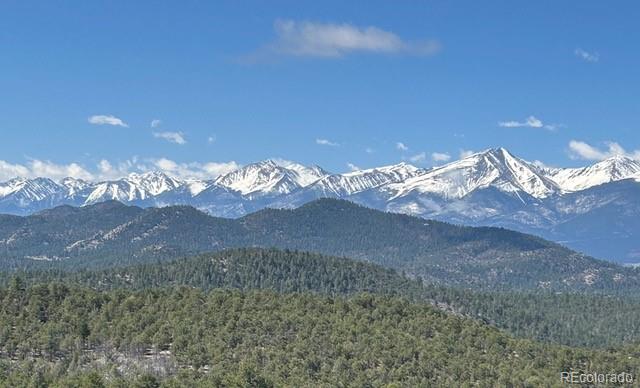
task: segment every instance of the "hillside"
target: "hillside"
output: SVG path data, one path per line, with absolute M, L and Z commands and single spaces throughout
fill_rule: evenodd
M 77 284 L 103 291 L 125 288 L 137 290 L 181 286 L 195 287 L 206 291 L 217 288 L 264 289 L 280 292 L 311 292 L 329 295 L 346 295 L 363 292 L 391 295 L 399 295 L 414 299 L 423 299 L 422 285 L 416 281 L 403 277 L 394 271 L 374 264 L 343 258 L 332 257 L 308 252 L 255 248 L 232 249 L 171 261 L 158 262 L 111 269 L 69 271 L 53 269 L 13 273 L 0 273 L 0 284 L 8 284 L 16 275 L 29 284 L 57 281 L 67 284 Z
M 410 303 L 405 299 L 361 294 L 348 299 L 302 294 L 278 294 L 262 291 L 245 292 L 218 290 L 207 293 L 184 287 L 161 290 L 101 292 L 54 283 L 25 288 L 17 281 L 0 290 L 0 320 L 3 331 L 0 337 L 0 354 L 3 360 L 0 384 L 8 386 L 123 386 L 158 386 L 161 382 L 167 386 L 378 386 L 392 384 L 403 386 L 517 385 L 526 386 L 555 386 L 560 384 L 559 373 L 570 370 L 589 372 L 613 370 L 638 375 L 640 365 L 633 351 L 600 351 L 541 344 L 512 338 L 491 327 L 439 311 L 427 305 Z
M 129 267 L 100 270 L 63 271 L 54 269 L 9 274 L 0 272 L 0 284 L 9 285 L 16 275 L 28 285 L 53 282 L 79 285 L 102 291 L 125 289 L 138 290 L 187 286 L 207 291 L 218 288 L 247 290 L 260 289 L 283 293 L 306 292 L 331 296 L 347 296 L 364 292 L 380 295 L 399 296 L 415 302 L 429 303 L 446 311 L 469 317 L 505 330 L 516 336 L 573 346 L 584 346 L 605 348 L 640 343 L 640 300 L 633 298 L 615 298 L 597 295 L 560 294 L 546 292 L 528 293 L 474 292 L 447 287 L 425 285 L 402 276 L 396 272 L 370 263 L 303 252 L 253 248 L 249 249 L 235 249 L 173 261 L 143 264 Z
M 62 207 L 19 219 L 0 220 L 0 251 L 3 269 L 58 266 L 70 268 L 87 267 L 105 267 L 166 259 L 232 247 L 271 247 L 302 250 L 369 261 L 403 272 L 412 277 L 419 277 L 428 282 L 477 288 L 514 289 L 584 290 L 614 292 L 637 292 L 640 288 L 640 276 L 636 270 L 589 258 L 558 245 L 536 237 L 499 228 L 479 227 L 464 227 L 403 215 L 380 212 L 340 200 L 321 199 L 293 210 L 263 210 L 239 219 L 215 218 L 186 206 L 141 209 L 112 202 L 80 208 Z

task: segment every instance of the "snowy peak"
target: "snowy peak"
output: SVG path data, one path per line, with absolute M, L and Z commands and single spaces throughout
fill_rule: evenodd
M 492 163 L 492 167 L 496 169 L 500 174 L 500 178 L 496 181 L 491 183 L 506 191 L 523 191 L 532 196 L 538 198 L 544 198 L 559 191 L 560 190 L 556 183 L 547 177 L 538 167 L 533 164 L 516 157 L 503 148 L 497 148 L 485 152 L 485 157 Z
M 91 204 L 108 200 L 116 200 L 126 202 L 146 199 L 169 191 L 174 190 L 183 185 L 181 181 L 175 179 L 161 172 L 149 172 L 141 174 L 131 174 L 127 177 L 119 180 L 102 182 L 89 186 L 84 189 L 87 198 L 83 204 Z
M 276 160 L 274 163 L 289 170 L 294 171 L 297 175 L 297 181 L 303 188 L 313 183 L 326 176 L 331 174 L 320 167 L 316 165 L 309 166 L 305 166 L 301 164 L 289 161 L 280 160 Z
M 215 183 L 222 186 L 239 192 L 243 195 L 254 196 L 260 196 L 270 194 L 288 194 L 317 180 L 316 176 L 321 173 L 321 169 L 310 168 L 296 164 L 290 164 L 290 168 L 284 167 L 273 160 L 267 160 L 257 163 L 253 163 L 218 178 Z
M 311 186 L 315 190 L 330 196 L 346 196 L 351 195 L 388 184 L 402 181 L 418 174 L 421 170 L 414 166 L 404 163 L 399 164 L 370 169 L 354 171 L 346 174 L 337 174 L 326 176 Z
M 92 183 L 83 180 L 69 177 L 63 179 L 60 183 L 67 191 L 67 196 L 72 197 L 72 198 L 82 193 L 83 191 L 92 186 Z
M 318 166 L 309 167 L 293 162 L 277 160 L 268 160 L 251 164 L 216 179 L 216 184 L 236 191 L 246 196 L 253 197 L 270 194 L 287 194 L 303 188 L 310 188 L 330 196 L 341 195 L 349 195 L 389 183 L 400 181 L 416 174 L 419 169 L 405 163 L 366 170 L 362 170 L 344 174 L 331 174 Z
M 52 180 L 48 178 L 36 178 L 32 179 L 22 178 L 15 178 L 6 182 L 0 183 L 0 198 L 5 198 L 11 196 L 17 199 L 22 203 L 25 203 L 31 201 L 41 201 L 61 192 L 62 187 Z
M 595 186 L 610 182 L 633 178 L 640 179 L 640 162 L 625 156 L 615 156 L 599 162 L 593 165 L 582 168 L 558 169 L 550 171 L 550 176 L 564 191 L 573 192 L 583 190 Z
M 27 179 L 19 177 L 0 183 L 0 198 L 6 197 L 15 192 L 19 190 L 25 183 Z
M 142 192 L 148 193 L 153 196 L 178 188 L 183 184 L 182 182 L 169 176 L 164 173 L 156 171 L 139 174 L 130 174 L 126 180 L 132 185 Z
M 394 197 L 405 196 L 411 192 L 436 194 L 446 198 L 461 198 L 476 190 L 492 186 L 506 192 L 524 192 L 536 198 L 544 198 L 558 191 L 557 185 L 543 174 L 537 167 L 514 156 L 503 148 L 496 148 L 471 155 L 463 159 L 425 172 L 400 183 L 388 186 L 390 190 L 395 193 Z
M 381 173 L 393 178 L 393 181 L 398 181 L 406 179 L 413 176 L 417 174 L 421 169 L 405 162 L 401 162 L 401 163 L 370 169 L 354 171 L 343 175 L 348 177 L 355 176 L 367 175 L 372 174 Z
M 102 182 L 88 188 L 87 190 L 89 193 L 84 203 L 86 205 L 110 200 L 127 201 L 131 201 L 141 199 L 138 190 L 125 180 L 121 180 L 117 181 L 110 181 Z

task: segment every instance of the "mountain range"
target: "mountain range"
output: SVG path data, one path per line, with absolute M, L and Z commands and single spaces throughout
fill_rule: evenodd
M 383 212 L 343 200 L 323 198 L 294 209 L 264 209 L 236 219 L 214 217 L 188 206 L 179 206 L 142 208 L 109 201 L 82 207 L 61 206 L 24 217 L 9 215 L 0 215 L 0 270 L 39 268 L 77 269 L 82 268 L 101 268 L 169 260 L 194 254 L 241 247 L 258 247 L 302 250 L 372 262 L 433 284 L 458 285 L 471 288 L 506 290 L 517 289 L 542 289 L 640 294 L 640 274 L 638 270 L 591 258 L 538 237 L 496 227 L 465 227 L 408 215 Z
M 478 153 L 445 165 L 428 169 L 419 168 L 406 163 L 334 175 L 318 166 L 304 166 L 298 163 L 269 160 L 250 164 L 212 180 L 190 180 L 178 179 L 161 172 L 134 173 L 122 179 L 100 182 L 89 182 L 69 177 L 57 182 L 47 178 L 17 178 L 0 183 L 0 214 L 27 215 L 61 205 L 85 206 L 111 200 L 142 207 L 159 207 L 175 205 L 189 205 L 217 217 L 237 218 L 264 208 L 295 208 L 319 198 L 345 199 L 371 208 L 460 224 L 476 226 L 500 226 L 541 236 L 593 256 L 625 263 L 640 262 L 640 162 L 624 156 L 616 156 L 583 168 L 550 168 L 518 158 L 502 147 Z

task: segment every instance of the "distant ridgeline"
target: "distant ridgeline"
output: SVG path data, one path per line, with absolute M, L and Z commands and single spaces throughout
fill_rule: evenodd
M 499 293 L 480 293 L 426 285 L 374 264 L 304 252 L 257 248 L 228 250 L 174 261 L 140 264 L 124 268 L 67 271 L 53 268 L 2 274 L 0 294 L 0 386 L 217 386 L 221 387 L 322 386 L 477 386 L 558 386 L 560 373 L 571 370 L 581 372 L 617 371 L 639 376 L 640 360 L 638 352 L 640 301 L 595 295 Z M 489 326 L 495 324 L 520 338 Z M 557 343 L 581 346 L 572 348 Z
M 306 166 L 291 162 L 268 160 L 248 164 L 214 179 L 196 180 L 182 180 L 159 171 L 132 174 L 115 180 L 91 182 L 69 177 L 56 182 L 46 177 L 12 179 L 0 183 L 0 214 L 27 215 L 62 205 L 85 206 L 111 200 L 142 207 L 157 207 L 183 205 L 192 206 L 213 216 L 235 218 L 266 208 L 295 208 L 320 198 L 333 198 L 347 200 L 372 208 L 470 226 L 500 226 L 563 243 L 569 247 L 594 257 L 628 263 L 638 263 L 640 248 L 640 161 L 624 156 L 615 156 L 582 168 L 546 168 L 518 157 L 501 147 L 478 152 L 462 159 L 428 169 L 419 168 L 406 163 L 384 166 L 341 174 L 331 173 L 318 166 Z
M 321 199 L 292 210 L 265 209 L 238 219 L 216 218 L 186 206 L 145 209 L 127 206 L 113 201 L 79 208 L 63 206 L 25 217 L 0 215 L 0 268 L 7 270 L 34 268 L 104 268 L 178 258 L 200 253 L 238 247 L 273 247 L 308 251 L 372 262 L 430 283 L 491 290 L 533 290 L 588 291 L 606 293 L 640 294 L 640 272 L 585 256 L 540 238 L 500 228 L 482 227 L 465 227 L 399 214 L 387 213 L 363 207 L 344 200 Z

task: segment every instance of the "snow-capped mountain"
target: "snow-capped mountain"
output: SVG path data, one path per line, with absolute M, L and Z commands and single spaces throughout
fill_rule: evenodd
M 334 174 L 326 176 L 319 180 L 309 187 L 310 190 L 330 196 L 342 197 L 351 195 L 392 183 L 403 181 L 418 174 L 421 170 L 414 166 L 404 163 L 371 169 L 355 171 L 343 174 Z
M 282 167 L 293 171 L 297 173 L 297 177 L 296 181 L 303 187 L 307 186 L 330 174 L 319 166 L 315 165 L 309 167 L 293 162 L 289 161 L 275 160 L 273 162 Z
M 61 204 L 65 194 L 65 188 L 61 185 L 48 178 L 37 178 L 33 179 L 21 178 L 15 178 L 6 182 L 0 183 L 0 211 L 4 213 L 15 214 L 28 214 Z
M 289 164 L 290 168 L 285 167 L 272 160 L 266 160 L 266 161 L 250 164 L 235 171 L 233 171 L 216 179 L 216 184 L 236 191 L 250 198 L 257 198 L 266 195 L 271 195 L 288 194 L 296 190 L 306 186 L 321 178 L 325 173 L 322 169 L 315 167 L 310 168 L 297 164 Z
M 632 178 L 640 179 L 640 162 L 624 156 L 614 156 L 614 157 L 604 160 L 593 165 L 581 168 L 557 169 L 549 171 L 549 177 L 555 181 L 562 189 L 568 192 L 573 192 L 583 190 L 606 183 Z
M 391 199 L 400 198 L 414 192 L 422 194 L 434 194 L 451 199 L 460 199 L 474 191 L 492 186 L 504 192 L 513 193 L 525 193 L 535 198 L 545 198 L 559 191 L 558 185 L 542 173 L 536 166 L 514 156 L 503 148 L 496 148 L 469 156 L 461 160 L 430 170 L 399 183 L 388 185 L 387 190 L 392 194 Z
M 0 184 L 0 198 L 6 199 L 10 197 L 18 201 L 26 203 L 31 201 L 35 202 L 43 200 L 60 192 L 62 189 L 59 184 L 48 178 L 42 178 L 28 179 L 19 177 Z
M 365 206 L 393 212 L 400 212 L 462 224 L 501 226 L 539 235 L 600 256 L 626 261 L 640 261 L 640 230 L 635 220 L 640 218 L 640 163 L 630 158 L 617 156 L 583 168 L 555 169 L 543 168 L 516 157 L 502 147 L 477 153 L 463 159 L 430 169 L 421 169 L 405 163 L 339 174 L 330 173 L 317 166 L 307 166 L 283 160 L 268 160 L 247 165 L 229 173 L 210 180 L 180 180 L 159 172 L 132 174 L 121 179 L 99 182 L 90 182 L 68 177 L 59 182 L 44 178 L 16 178 L 0 184 L 0 213 L 23 215 L 64 204 L 81 206 L 114 199 L 125 203 L 144 207 L 176 205 L 190 205 L 216 216 L 238 217 L 266 207 L 293 208 L 318 198 L 327 197 L 347 199 Z
M 86 199 L 83 204 L 89 204 L 111 200 L 116 200 L 124 202 L 142 201 L 168 191 L 174 190 L 184 184 L 180 181 L 160 172 L 149 172 L 142 174 L 131 174 L 127 177 L 119 180 L 102 182 L 97 184 L 86 187 L 83 191 L 86 195 Z
M 75 197 L 76 195 L 80 195 L 83 191 L 92 186 L 92 183 L 85 181 L 81 179 L 77 179 L 72 177 L 68 177 L 63 179 L 60 183 L 67 191 L 67 195 L 71 197 Z

